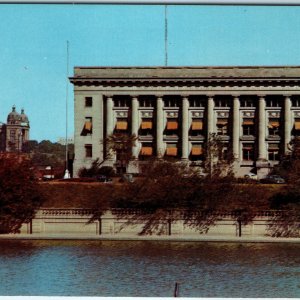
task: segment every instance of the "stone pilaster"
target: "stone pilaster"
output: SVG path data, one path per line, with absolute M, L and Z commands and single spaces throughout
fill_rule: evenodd
M 207 113 L 207 137 L 215 131 L 214 126 L 215 125 L 214 122 L 214 100 L 213 96 L 209 96 L 208 98 Z
M 291 140 L 291 101 L 290 96 L 286 96 L 284 102 L 284 153 L 286 154 L 289 152 L 288 145 Z
M 110 95 L 110 97 L 107 97 L 106 102 L 106 136 L 113 134 L 114 126 L 113 106 L 113 99 Z
M 138 102 L 138 98 L 137 96 L 133 96 L 132 98 L 132 102 L 131 121 L 131 127 L 132 131 L 131 133 L 137 137 L 138 137 L 139 122 L 138 109 L 139 104 Z M 137 159 L 138 157 L 138 141 L 136 141 L 136 145 L 132 148 L 132 155 L 134 159 Z
M 183 160 L 187 160 L 189 155 L 189 109 L 188 111 L 189 105 L 189 101 L 187 96 L 184 96 L 182 99 L 182 158 Z
M 163 98 L 160 96 L 157 97 L 156 117 L 156 141 L 156 145 L 157 157 L 161 158 L 163 155 L 163 149 L 164 151 L 163 142 L 163 123 L 164 125 L 163 116 Z
M 258 140 L 258 160 L 264 161 L 267 157 L 266 156 L 266 113 L 265 107 L 266 108 L 265 98 L 264 96 L 260 96 L 259 99 L 259 113 Z
M 238 160 L 240 155 L 239 145 L 240 133 L 240 116 L 239 112 L 240 104 L 239 97 L 235 96 L 233 100 L 233 128 L 232 143 L 233 155 L 236 160 Z

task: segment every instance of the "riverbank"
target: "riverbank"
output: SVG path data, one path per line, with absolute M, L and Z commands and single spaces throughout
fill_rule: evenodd
M 300 243 L 300 238 L 287 238 L 261 237 L 263 236 L 255 237 L 243 237 L 221 236 L 190 235 L 172 236 L 161 236 L 155 235 L 147 236 L 125 235 L 107 235 L 101 236 L 99 235 L 69 234 L 13 234 L 0 234 L 0 240 L 87 240 L 110 241 L 148 241 L 187 242 L 204 242 L 241 243 Z

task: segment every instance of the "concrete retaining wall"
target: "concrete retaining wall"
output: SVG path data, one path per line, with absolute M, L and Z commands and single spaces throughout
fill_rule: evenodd
M 110 212 L 104 214 L 101 219 L 88 223 L 93 213 L 89 210 L 81 209 L 42 209 L 37 212 L 36 216 L 31 223 L 24 224 L 21 229 L 21 234 L 55 234 L 72 235 L 76 234 L 85 235 L 114 235 L 118 236 L 127 235 L 137 235 L 142 230 L 144 223 L 129 224 L 127 219 L 119 218 Z M 229 215 L 222 215 L 213 227 L 212 225 L 204 235 L 209 236 L 237 236 L 239 233 L 239 227 L 235 218 Z M 255 218 L 253 222 L 247 225 L 241 227 L 241 232 L 242 236 L 256 237 L 268 235 L 268 228 L 267 224 L 270 217 L 267 212 Z M 199 230 L 186 225 L 183 220 L 176 220 L 170 224 L 166 222 L 159 225 L 160 233 L 162 235 L 182 236 L 185 235 L 199 235 Z M 158 231 L 154 231 L 153 235 L 158 234 Z

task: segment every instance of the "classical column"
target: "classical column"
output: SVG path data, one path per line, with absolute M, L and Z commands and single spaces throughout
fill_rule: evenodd
M 189 155 L 189 131 L 189 109 L 188 111 L 189 105 L 189 101 L 187 96 L 184 96 L 182 99 L 182 159 L 187 160 Z
M 213 96 L 209 96 L 208 98 L 207 115 L 207 136 L 212 133 L 214 132 L 214 100 Z
M 113 134 L 114 129 L 114 125 L 113 106 L 113 99 L 110 95 L 106 100 L 106 137 L 108 137 Z M 115 160 L 115 157 L 111 151 L 109 150 L 107 144 L 106 146 L 106 157 L 110 160 Z
M 156 121 L 157 125 L 156 130 L 156 145 L 157 155 L 160 159 L 163 155 L 163 123 L 164 125 L 163 118 L 163 98 L 160 96 L 157 97 L 156 117 Z
M 132 131 L 131 133 L 137 137 L 138 137 L 139 118 L 138 113 L 138 97 L 136 96 L 132 96 L 132 101 L 131 120 L 131 127 Z M 132 149 L 132 155 L 134 159 L 137 159 L 138 157 L 138 141 L 136 141 L 135 144 L 136 144 Z
M 264 96 L 260 96 L 259 99 L 259 120 L 258 145 L 258 160 L 266 160 L 266 121 L 265 116 L 266 112 L 265 109 L 266 107 L 265 98 Z
M 291 140 L 291 101 L 290 96 L 286 96 L 285 98 L 284 105 L 284 154 L 287 154 L 289 150 L 288 147 L 288 145 Z
M 240 104 L 239 97 L 235 96 L 233 100 L 233 132 L 232 141 L 233 145 L 232 146 L 233 151 L 233 155 L 235 159 L 239 159 L 239 147 L 240 129 L 240 116 L 239 112 Z
M 113 132 L 114 128 L 114 124 L 113 109 L 113 99 L 110 95 L 110 97 L 107 97 L 106 104 L 106 136 L 110 136 Z

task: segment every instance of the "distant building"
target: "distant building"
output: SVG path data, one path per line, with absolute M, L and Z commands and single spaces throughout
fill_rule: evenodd
M 75 67 L 73 77 L 69 79 L 74 84 L 75 106 L 75 148 L 74 175 L 80 168 L 90 166 L 91 162 L 97 158 L 118 169 L 118 151 L 113 159 L 107 156 L 106 138 L 117 132 L 138 136 L 138 140 L 132 149 L 133 167 L 137 166 L 141 170 L 148 157 L 172 157 L 184 161 L 192 166 L 201 166 L 205 158 L 205 144 L 210 134 L 217 134 L 223 142 L 223 152 L 233 153 L 235 160 L 235 169 L 237 176 L 242 176 L 249 172 L 256 172 L 261 177 L 268 173 L 279 162 L 281 157 L 289 151 L 288 144 L 296 136 L 300 136 L 300 66 L 264 67 L 236 67 Z
M 57 141 L 57 143 L 62 145 L 66 145 L 66 138 L 64 138 L 60 137 Z M 74 139 L 69 137 L 67 140 L 68 144 L 74 144 Z
M 27 116 L 24 112 L 24 109 L 22 109 L 20 114 L 16 111 L 16 107 L 13 105 L 12 110 L 7 117 L 7 123 L 0 123 L 0 151 L 5 152 L 20 152 L 24 151 L 23 144 L 29 140 L 29 132 L 30 128 L 29 124 L 29 120 Z

